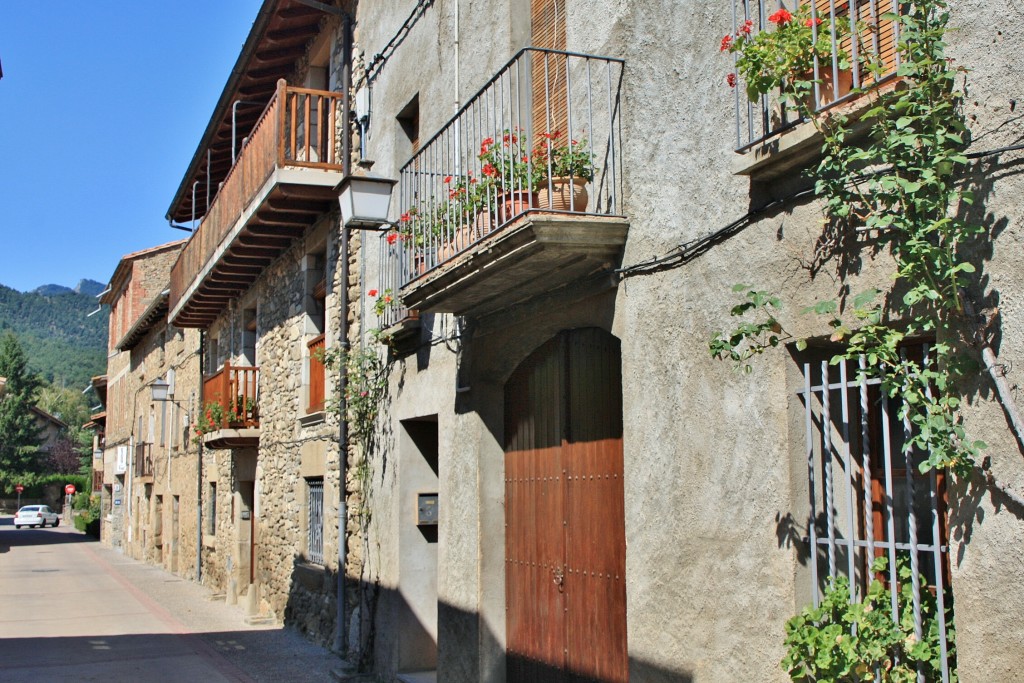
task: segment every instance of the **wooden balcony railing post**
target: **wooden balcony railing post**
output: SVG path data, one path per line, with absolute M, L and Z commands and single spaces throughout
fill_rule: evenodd
M 334 148 L 337 103 L 341 97 L 341 93 L 289 87 L 282 78 L 267 106 L 245 139 L 233 166 L 221 183 L 210 203 L 197 230 L 182 251 L 171 271 L 170 301 L 173 310 L 188 293 L 189 288 L 211 259 L 217 258 L 218 250 L 244 211 L 276 169 L 286 166 L 294 166 L 331 171 L 341 171 Z M 330 123 L 326 136 L 321 130 L 324 124 L 324 107 L 329 107 Z M 305 154 L 299 154 L 297 139 L 301 136 Z M 316 118 L 316 141 L 312 138 L 314 110 Z M 298 97 L 304 97 L 303 109 L 298 108 Z
M 287 82 L 283 79 L 277 80 L 277 88 L 276 97 L 277 101 L 276 122 L 276 127 L 278 131 L 277 160 L 277 165 L 283 165 L 285 158 L 285 109 L 287 105 L 287 92 L 286 94 Z

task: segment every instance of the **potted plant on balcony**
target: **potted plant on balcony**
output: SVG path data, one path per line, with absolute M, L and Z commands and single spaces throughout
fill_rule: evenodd
M 800 6 L 793 14 L 782 7 L 766 19 L 775 28 L 754 33 L 752 20 L 748 20 L 733 34 L 728 34 L 721 40 L 720 51 L 737 54 L 736 69 L 744 78 L 748 99 L 756 102 L 765 92 L 779 91 L 779 104 L 799 109 L 805 115 L 849 92 L 852 79 L 850 58 L 842 46 L 849 44 L 851 32 L 849 19 L 812 16 L 809 4 Z M 833 82 L 833 45 L 839 72 L 839 84 Z M 727 77 L 728 85 L 735 87 L 736 77 L 734 72 Z M 818 101 L 814 96 L 814 83 L 820 84 Z M 819 78 L 815 80 L 813 71 L 817 62 Z
M 502 224 L 515 216 L 537 206 L 536 190 L 542 171 L 538 164 L 531 161 L 528 154 L 529 149 L 526 137 L 519 128 L 504 129 L 500 142 L 491 137 L 483 139 L 478 157 L 482 165 L 481 172 L 485 179 L 481 189 L 485 192 L 485 199 L 493 198 L 496 222 Z
M 201 442 L 204 435 L 223 428 L 224 424 L 225 415 L 223 406 L 218 402 L 212 401 L 206 403 L 203 411 L 197 419 L 194 426 L 195 442 L 197 445 Z
M 583 212 L 587 207 L 589 197 L 585 185 L 593 179 L 593 167 L 592 156 L 586 139 L 575 140 L 570 138 L 567 143 L 562 142 L 562 133 L 556 130 L 552 133 L 546 132 L 539 135 L 539 139 L 533 150 L 532 159 L 543 175 L 540 181 L 537 196 L 539 206 L 550 210 Z

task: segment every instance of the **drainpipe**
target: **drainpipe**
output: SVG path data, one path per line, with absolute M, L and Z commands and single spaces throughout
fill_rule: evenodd
M 243 100 L 239 99 L 234 101 L 232 105 L 232 164 L 233 166 L 237 158 L 236 148 L 237 150 L 236 139 L 237 141 L 236 126 L 237 108 L 241 105 L 261 105 L 261 102 Z
M 346 492 L 347 470 L 348 432 L 346 413 L 347 364 L 345 358 L 349 348 L 348 332 L 349 232 L 345 226 L 341 226 L 341 265 L 340 318 L 342 360 L 340 367 L 339 390 L 340 421 L 339 430 L 339 478 L 338 561 L 336 615 L 338 626 L 335 650 L 342 654 L 347 644 L 346 602 L 347 598 L 346 560 L 348 552 L 347 543 L 347 497 Z M 347 13 L 343 16 L 342 57 L 342 161 L 343 177 L 351 174 L 351 144 L 349 126 L 351 111 L 350 97 L 352 58 L 352 17 Z
M 196 583 L 202 583 L 202 532 L 203 520 L 202 505 L 203 483 L 203 466 L 204 448 L 201 436 L 198 443 L 197 478 L 197 501 L 196 505 L 197 519 L 196 549 L 197 553 L 196 564 Z M 205 362 L 205 330 L 200 329 L 199 352 L 199 400 L 198 415 L 203 415 L 204 378 Z M 191 418 L 188 425 L 192 427 Z

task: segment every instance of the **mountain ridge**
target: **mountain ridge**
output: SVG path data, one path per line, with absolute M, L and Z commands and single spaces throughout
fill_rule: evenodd
M 82 388 L 88 385 L 91 377 L 106 372 L 107 312 L 99 310 L 96 294 L 102 291 L 105 285 L 83 278 L 74 289 L 57 285 L 45 285 L 30 292 L 21 292 L 0 283 L 0 334 L 11 332 L 18 338 L 26 353 L 30 369 L 54 384 Z

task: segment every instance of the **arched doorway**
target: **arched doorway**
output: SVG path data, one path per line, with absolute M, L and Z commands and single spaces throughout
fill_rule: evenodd
M 514 372 L 505 386 L 505 461 L 507 672 L 509 682 L 591 681 L 616 682 L 628 680 L 626 629 L 621 373 L 620 342 L 604 330 L 587 328 L 563 331 L 533 352 Z

